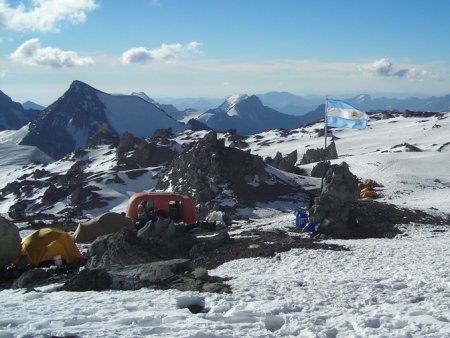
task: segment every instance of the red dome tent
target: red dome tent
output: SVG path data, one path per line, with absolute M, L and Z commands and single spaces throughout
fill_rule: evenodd
M 164 210 L 174 222 L 183 222 L 187 224 L 191 224 L 197 222 L 196 211 L 193 202 L 189 197 L 172 192 L 142 192 L 133 194 L 130 198 L 126 210 L 126 216 L 130 218 L 136 223 L 138 217 L 137 214 L 138 205 L 143 201 L 153 201 L 154 211 L 159 209 Z

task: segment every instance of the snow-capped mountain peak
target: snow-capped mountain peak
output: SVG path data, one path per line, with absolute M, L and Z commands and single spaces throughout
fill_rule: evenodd
M 239 103 L 249 98 L 250 97 L 246 94 L 238 94 L 230 96 L 225 102 L 223 102 L 218 108 L 221 110 L 227 112 L 229 116 L 232 116 L 239 115 L 236 109 L 235 108 Z
M 371 96 L 367 94 L 360 94 L 362 95 L 358 95 L 355 99 L 355 101 L 361 104 L 362 103 L 368 102 L 371 101 Z

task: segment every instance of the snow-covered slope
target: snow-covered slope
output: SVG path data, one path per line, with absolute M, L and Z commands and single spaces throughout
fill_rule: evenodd
M 121 135 L 126 131 L 130 132 L 134 135 L 140 137 L 150 137 L 158 129 L 172 128 L 173 133 L 178 133 L 186 128 L 180 123 L 179 123 L 162 111 L 155 105 L 146 101 L 135 95 L 114 95 L 98 92 L 97 95 L 100 100 L 105 106 L 105 114 L 107 119 L 115 130 Z
M 369 129 L 358 131 L 347 129 L 337 129 L 332 132 L 336 138 L 335 142 L 339 158 L 331 163 L 347 162 L 352 172 L 360 178 L 371 178 L 384 185 L 381 200 L 399 205 L 426 210 L 434 208 L 450 214 L 450 204 L 446 195 L 450 196 L 450 128 L 450 112 L 442 116 L 422 117 L 404 117 L 400 114 L 393 118 L 374 120 L 381 115 L 374 115 L 369 123 Z M 301 155 L 305 153 L 307 149 L 324 147 L 324 137 L 317 137 L 316 128 L 323 127 L 323 123 L 291 131 L 284 138 L 278 130 L 251 136 L 247 141 L 250 145 L 250 151 L 264 157 L 271 156 L 277 151 L 287 154 L 295 150 Z M 418 152 L 408 151 L 405 143 L 418 147 L 422 151 Z M 311 164 L 300 167 L 309 170 L 316 164 Z

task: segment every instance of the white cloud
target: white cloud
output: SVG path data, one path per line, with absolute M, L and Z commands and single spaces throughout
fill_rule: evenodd
M 181 43 L 173 44 L 167 44 L 163 43 L 159 48 L 149 50 L 143 47 L 138 47 L 132 48 L 126 51 L 122 55 L 122 62 L 126 64 L 135 63 L 145 63 L 153 61 L 176 62 L 180 58 L 189 56 L 193 54 L 201 53 L 200 46 L 201 48 L 202 43 L 194 41 L 183 46 Z
M 94 0 L 32 0 L 31 5 L 26 6 L 22 3 L 18 3 L 17 7 L 13 7 L 5 0 L 0 0 L 0 28 L 15 31 L 57 31 L 59 22 L 68 21 L 74 24 L 83 23 L 86 19 L 86 13 L 99 7 Z
M 372 64 L 360 65 L 359 68 L 361 71 L 366 72 L 373 75 L 377 75 L 387 77 L 412 78 L 410 79 L 423 80 L 428 78 L 431 79 L 436 79 L 440 77 L 430 71 L 426 70 L 420 70 L 415 67 L 409 66 L 402 68 L 394 67 L 393 63 L 389 59 L 385 58 L 380 58 L 382 59 L 376 60 Z
M 25 42 L 16 49 L 10 56 L 11 60 L 25 64 L 32 65 L 42 65 L 49 66 L 53 68 L 83 66 L 87 66 L 93 64 L 93 59 L 89 57 L 80 57 L 75 51 L 65 51 L 58 48 L 50 47 L 41 47 L 39 39 L 35 38 Z

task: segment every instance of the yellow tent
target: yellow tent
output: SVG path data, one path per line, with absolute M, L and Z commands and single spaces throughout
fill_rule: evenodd
M 61 255 L 61 257 L 67 264 L 76 263 L 84 260 L 84 256 L 79 251 L 72 237 L 64 231 L 56 228 L 43 228 L 22 239 L 22 255 L 26 256 L 30 264 L 36 266 L 42 263 L 42 262 L 53 261 L 55 256 Z

